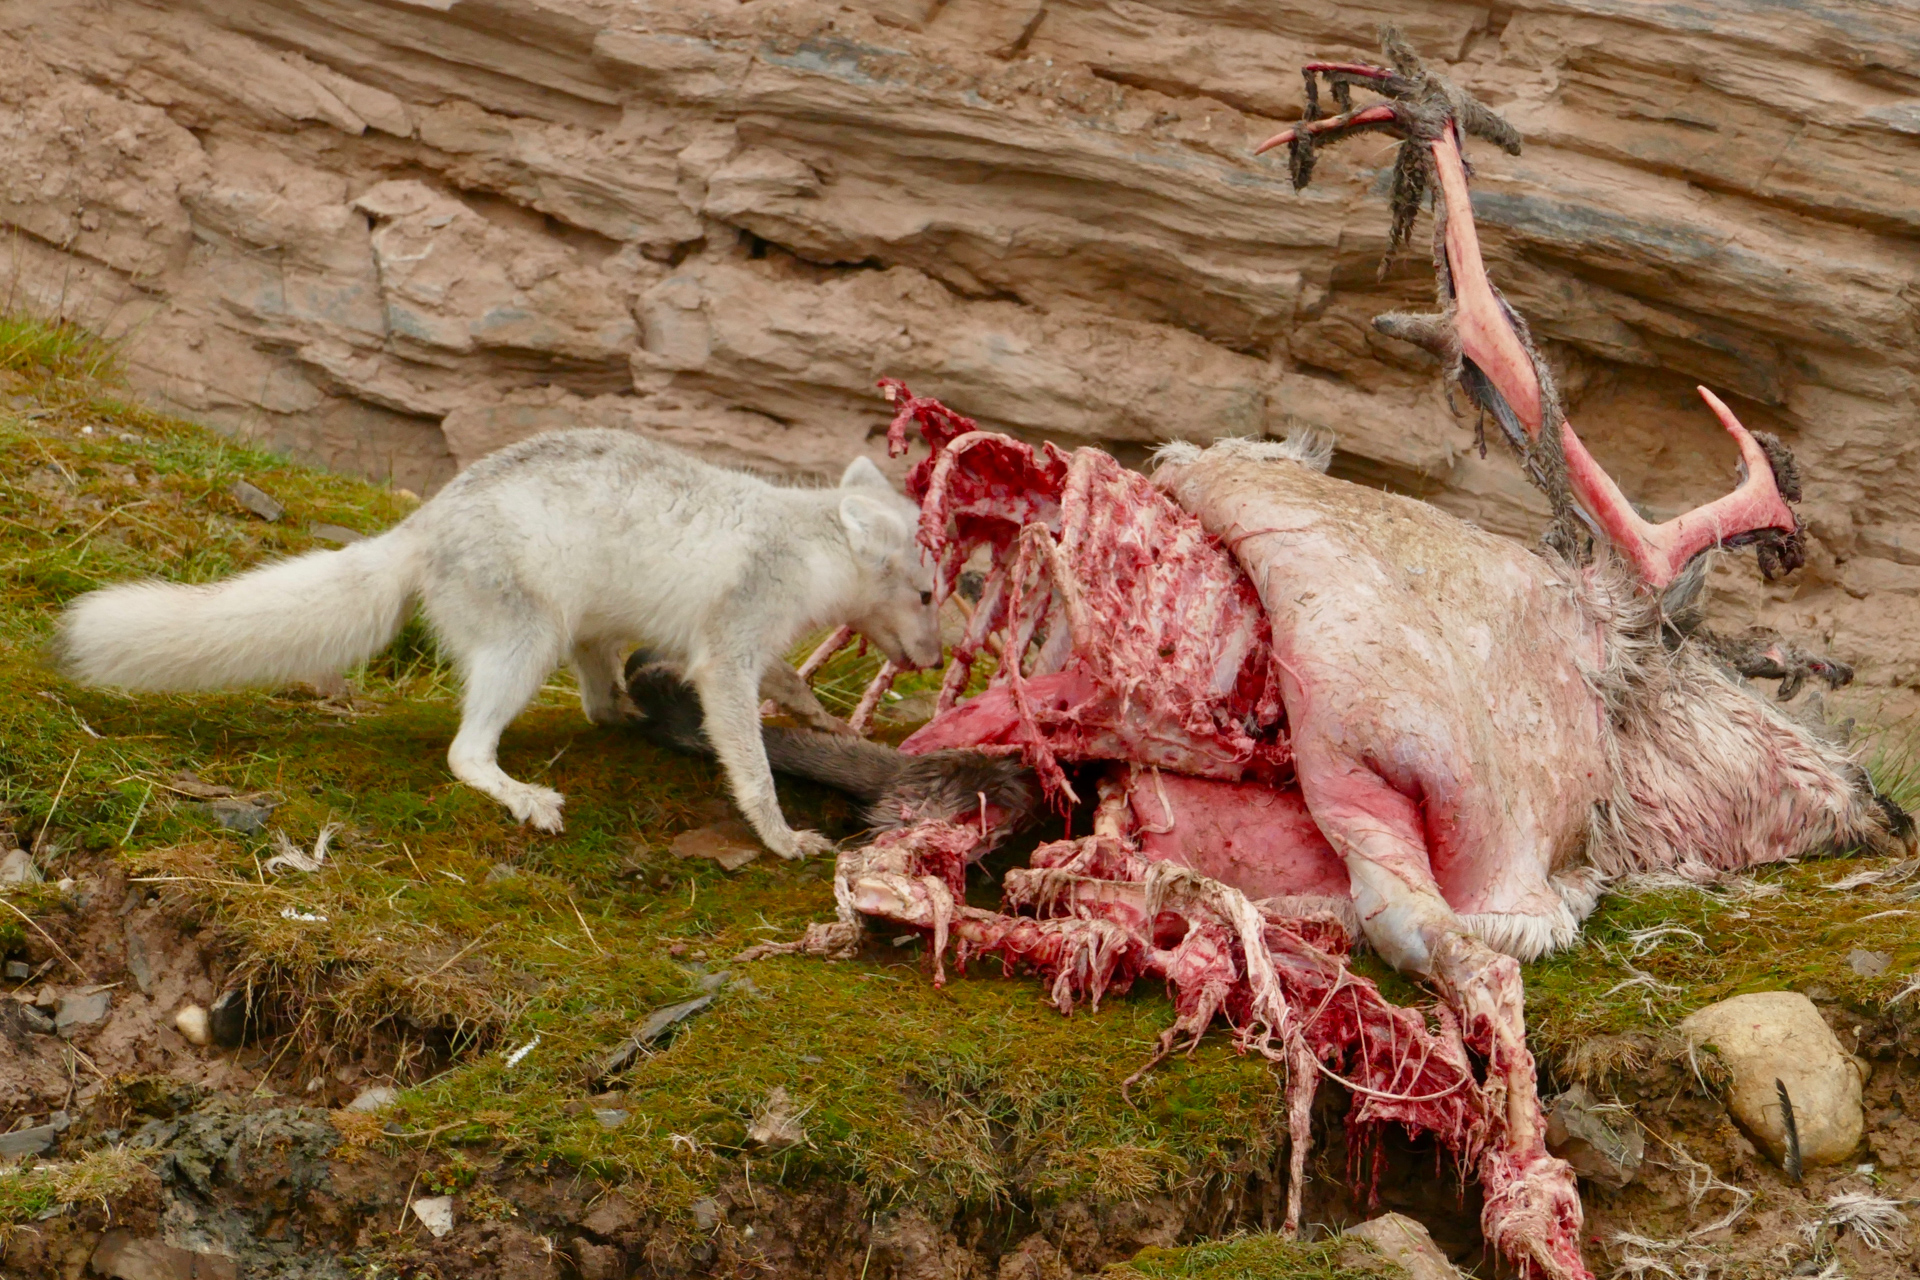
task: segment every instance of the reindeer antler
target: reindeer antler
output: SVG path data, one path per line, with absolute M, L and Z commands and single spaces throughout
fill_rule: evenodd
M 1548 538 L 1566 552 L 1573 548 L 1569 518 L 1576 501 L 1590 522 L 1635 568 L 1650 590 L 1665 588 L 1695 556 L 1711 547 L 1758 543 L 1761 570 L 1770 579 L 1805 562 L 1799 526 L 1787 503 L 1800 497 L 1790 454 L 1774 437 L 1749 433 L 1725 404 L 1704 387 L 1698 389 L 1740 449 L 1742 478 L 1732 493 L 1659 525 L 1645 522 L 1587 450 L 1561 411 L 1549 372 L 1534 348 L 1523 322 L 1486 275 L 1473 218 L 1461 135 L 1472 132 L 1518 154 L 1519 136 L 1490 109 L 1424 67 L 1410 49 L 1389 30 L 1382 43 L 1394 69 L 1335 63 L 1307 64 L 1307 119 L 1256 147 L 1256 155 L 1287 143 L 1296 188 L 1311 180 L 1314 142 L 1383 130 L 1406 138 L 1395 166 L 1393 248 L 1407 242 L 1421 197 L 1437 184 L 1435 255 L 1439 314 L 1377 316 L 1380 331 L 1424 346 L 1446 361 L 1448 374 L 1502 428 L 1531 478 L 1547 493 L 1556 513 L 1556 529 Z M 1329 80 L 1343 114 L 1319 118 L 1316 74 Z M 1386 96 L 1387 101 L 1352 110 L 1349 87 L 1357 84 Z

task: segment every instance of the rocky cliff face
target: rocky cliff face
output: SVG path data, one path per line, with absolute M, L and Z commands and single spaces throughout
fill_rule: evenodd
M 1705 381 L 1795 448 L 1806 472 L 1814 561 L 1789 584 L 1765 589 L 1745 564 L 1718 575 L 1723 621 L 1766 620 L 1820 638 L 1860 667 L 1868 705 L 1920 686 L 1920 242 L 1920 24 L 1900 0 L 1536 0 L 1493 6 L 1435 0 L 850 0 L 625 0 L 0 0 L 0 216 L 15 230 L 0 261 L 10 295 L 122 335 L 137 388 L 156 402 L 313 459 L 425 489 L 498 444 L 563 423 L 616 423 L 763 469 L 824 473 L 879 444 L 875 376 L 892 373 L 997 428 L 1139 455 L 1153 441 L 1319 426 L 1335 432 L 1345 475 L 1423 494 L 1490 527 L 1531 537 L 1544 508 L 1504 456 L 1477 457 L 1425 354 L 1372 332 L 1368 317 L 1431 296 L 1423 253 L 1378 273 L 1386 243 L 1388 139 L 1329 153 L 1306 193 L 1248 147 L 1300 111 L 1299 63 L 1313 56 L 1369 56 L 1384 20 L 1520 128 L 1528 145 L 1517 159 L 1479 148 L 1476 204 L 1496 278 L 1544 338 L 1580 429 L 1629 493 L 1663 516 L 1729 486 L 1734 454 L 1690 389 Z

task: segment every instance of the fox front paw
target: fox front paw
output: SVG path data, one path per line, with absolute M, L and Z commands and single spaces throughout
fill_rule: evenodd
M 529 786 L 508 801 L 509 808 L 517 819 L 545 833 L 558 834 L 564 830 L 561 812 L 566 799 L 562 794 L 550 789 Z
M 836 852 L 836 844 L 819 833 L 808 830 L 795 830 L 787 833 L 787 839 L 779 843 L 769 841 L 769 847 L 782 858 L 790 860 L 804 859 L 809 856 Z

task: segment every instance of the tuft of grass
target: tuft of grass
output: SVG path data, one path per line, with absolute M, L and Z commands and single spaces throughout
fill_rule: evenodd
M 20 311 L 0 311 L 0 369 L 42 380 L 103 384 L 119 380 L 118 356 L 114 345 L 66 319 L 49 321 Z
M 21 1225 L 69 1205 L 97 1202 L 103 1205 L 132 1187 L 145 1171 L 146 1160 L 122 1146 L 105 1146 L 94 1150 L 73 1161 L 0 1167 L 0 1246 L 4 1246 L 9 1235 Z
M 1405 1269 L 1384 1259 L 1365 1241 L 1337 1239 L 1313 1243 L 1296 1242 L 1273 1234 L 1243 1234 L 1178 1248 L 1147 1248 L 1129 1261 L 1108 1266 L 1102 1274 L 1115 1280 L 1385 1280 L 1406 1275 Z
M 1920 809 L 1920 727 L 1909 720 L 1870 733 L 1863 762 L 1880 793 L 1911 814 Z
M 1898 859 L 1853 858 L 1765 868 L 1721 886 L 1694 887 L 1660 881 L 1620 886 L 1588 920 L 1578 946 L 1523 968 L 1530 1039 L 1536 1054 L 1550 1065 L 1566 1068 L 1599 1038 L 1670 1027 L 1698 1008 L 1733 996 L 1757 991 L 1792 990 L 1899 1017 L 1920 1016 L 1907 987 L 1920 972 L 1920 888 L 1913 865 Z M 1863 952 L 1889 962 L 1883 972 L 1854 961 Z

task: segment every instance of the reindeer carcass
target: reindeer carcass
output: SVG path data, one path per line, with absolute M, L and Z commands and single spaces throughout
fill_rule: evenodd
M 1769 573 L 1798 563 L 1790 458 L 1701 390 L 1740 450 L 1745 476 L 1731 495 L 1656 527 L 1641 519 L 1572 433 L 1521 324 L 1489 282 L 1477 246 L 1461 148 L 1465 131 L 1518 146 L 1506 126 L 1389 41 L 1394 68 L 1316 63 L 1344 108 L 1355 85 L 1384 100 L 1304 124 L 1268 144 L 1292 143 L 1296 182 L 1310 177 L 1313 143 L 1365 128 L 1405 137 L 1396 177 L 1397 239 L 1426 191 L 1435 190 L 1439 315 L 1381 317 L 1380 328 L 1435 349 L 1469 399 L 1505 431 L 1557 511 L 1554 531 L 1539 550 L 1479 530 L 1432 507 L 1326 477 L 1324 445 L 1239 442 L 1166 448 L 1150 481 L 1090 448 L 1070 454 L 997 436 L 893 382 L 895 450 L 916 425 L 933 450 L 908 481 L 947 592 L 983 548 L 990 567 L 931 721 L 902 745 L 908 753 L 960 747 L 1022 757 L 1061 806 L 1089 787 L 1099 797 L 1090 835 L 1046 845 L 1006 880 L 1003 913 L 966 906 L 963 869 L 1005 825 L 982 794 L 979 812 L 902 813 L 875 844 L 842 855 L 837 883 L 842 919 L 815 928 L 798 950 L 846 950 L 868 916 L 928 931 L 938 979 L 948 949 L 1040 972 L 1063 1011 L 1148 975 L 1169 982 L 1179 1014 L 1161 1052 L 1223 1017 L 1241 1045 L 1287 1065 L 1294 1174 L 1287 1225 L 1297 1225 L 1309 1103 L 1323 1074 L 1350 1088 L 1356 1142 L 1390 1122 L 1431 1133 L 1482 1181 L 1486 1238 L 1526 1273 L 1583 1277 L 1574 1175 L 1545 1149 L 1517 963 L 1570 943 L 1611 875 L 1659 867 L 1698 877 L 1825 849 L 1891 844 L 1907 827 L 1848 760 L 1726 675 L 1708 644 L 1671 626 L 1667 606 L 1698 582 L 1697 556 L 1713 547 L 1758 542 Z M 1397 968 L 1431 981 L 1443 999 L 1431 1017 L 1391 1006 L 1343 963 L 1355 931 Z M 984 692 L 962 698 L 977 661 L 992 650 L 998 667 Z

